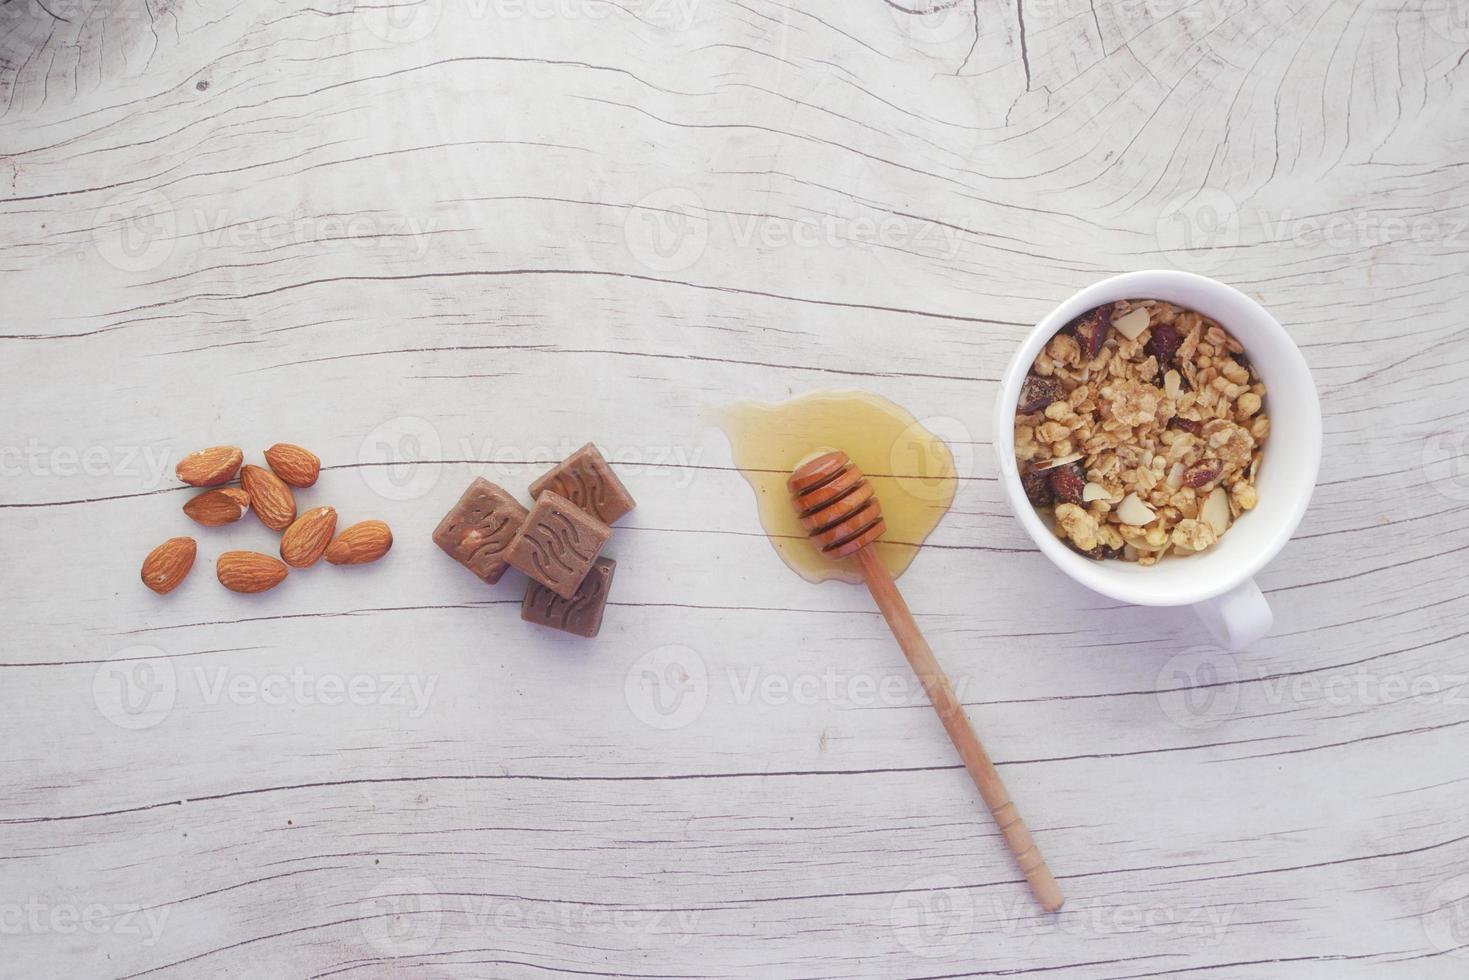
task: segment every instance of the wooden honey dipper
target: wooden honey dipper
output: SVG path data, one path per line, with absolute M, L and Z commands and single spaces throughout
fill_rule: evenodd
M 844 452 L 823 449 L 798 463 L 788 482 L 793 504 L 809 537 L 825 556 L 833 560 L 853 556 L 875 601 L 909 661 L 1040 905 L 1048 912 L 1058 911 L 1064 903 L 1063 895 L 992 762 L 971 725 L 949 681 L 921 633 L 893 579 L 872 546 L 887 530 L 874 489 Z

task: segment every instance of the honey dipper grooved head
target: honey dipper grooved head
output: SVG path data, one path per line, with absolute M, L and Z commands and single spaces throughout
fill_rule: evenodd
M 880 504 L 873 489 L 860 470 L 844 452 L 830 450 L 808 457 L 800 462 L 787 482 L 793 504 L 804 530 L 825 556 L 834 560 L 849 556 L 877 540 L 885 531 Z

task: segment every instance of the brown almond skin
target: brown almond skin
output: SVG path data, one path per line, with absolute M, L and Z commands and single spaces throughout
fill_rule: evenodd
M 1059 379 L 1030 374 L 1026 378 L 1023 384 L 1017 405 L 1017 414 L 1027 414 L 1042 411 L 1057 399 L 1063 399 L 1068 395 L 1064 385 Z
M 1032 470 L 1021 474 L 1021 481 L 1027 497 L 1034 506 L 1041 507 L 1051 506 L 1054 502 L 1054 494 L 1047 471 L 1036 471 Z
M 291 486 L 299 488 L 305 488 L 315 485 L 320 471 L 320 459 L 314 454 L 299 446 L 291 444 L 276 444 L 265 451 L 264 456 L 270 468 L 282 481 Z
M 341 533 L 326 549 L 325 556 L 328 562 L 337 565 L 363 564 L 378 560 L 391 548 L 393 541 L 391 530 L 386 523 L 379 520 L 369 520 L 351 526 Z
M 176 476 L 186 484 L 202 487 L 222 486 L 234 478 L 243 461 L 243 451 L 237 447 L 227 446 L 215 446 L 187 454 L 176 466 Z
M 336 528 L 337 514 L 332 507 L 319 507 L 306 512 L 287 528 L 281 540 L 280 553 L 282 560 L 288 565 L 298 568 L 310 567 L 318 561 L 331 541 Z
M 184 513 L 197 523 L 210 527 L 226 525 L 239 520 L 250 509 L 250 497 L 244 490 L 236 486 L 207 491 L 192 498 L 182 506 Z
M 175 537 L 164 542 L 149 553 L 142 566 L 141 579 L 148 588 L 161 595 L 170 593 L 186 578 L 194 563 L 197 549 L 196 541 L 189 537 Z
M 1185 472 L 1183 480 L 1184 486 L 1195 489 L 1201 488 L 1216 479 L 1222 471 L 1222 463 L 1216 459 L 1205 459 L 1195 464 Z
M 1111 331 L 1112 308 L 1109 303 L 1088 312 L 1073 322 L 1073 330 L 1082 350 L 1083 357 L 1088 360 L 1094 359 L 1101 351 Z
M 253 465 L 246 465 L 241 471 L 241 484 L 249 496 L 256 514 L 264 525 L 276 531 L 284 531 L 297 517 L 296 503 L 292 491 L 282 480 L 269 470 Z
M 1086 480 L 1085 473 L 1078 462 L 1067 465 L 1056 467 L 1048 471 L 1048 480 L 1054 500 L 1059 503 L 1070 503 L 1082 506 L 1082 496 Z
M 245 551 L 231 551 L 220 554 L 216 564 L 217 578 L 225 588 L 240 593 L 252 594 L 269 590 L 277 585 L 287 577 L 289 570 L 286 565 L 275 558 L 261 553 Z

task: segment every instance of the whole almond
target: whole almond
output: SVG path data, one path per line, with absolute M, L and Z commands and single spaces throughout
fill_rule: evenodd
M 277 531 L 284 531 L 296 518 L 296 504 L 291 489 L 271 471 L 248 464 L 241 471 L 241 485 L 247 493 L 257 516 L 265 526 Z
M 204 487 L 218 486 L 229 482 L 239 470 L 243 459 L 242 449 L 230 446 L 216 446 L 190 453 L 180 460 L 176 467 L 176 473 L 179 479 L 189 485 Z
M 325 552 L 326 561 L 336 565 L 361 564 L 378 560 L 391 548 L 393 540 L 391 531 L 387 524 L 379 520 L 369 520 L 351 526 L 341 533 L 328 547 Z
M 175 537 L 166 541 L 149 553 L 142 566 L 141 579 L 146 586 L 160 595 L 169 593 L 181 583 L 192 568 L 196 554 L 196 542 L 191 537 Z
M 320 459 L 314 454 L 299 446 L 291 444 L 277 444 L 265 451 L 264 456 L 271 470 L 291 487 L 304 488 L 314 485 L 318 478 L 320 470 Z
M 280 553 L 282 560 L 288 565 L 299 568 L 309 567 L 319 560 L 331 540 L 336 528 L 337 514 L 332 507 L 321 507 L 309 511 L 299 517 L 285 532 L 281 540 Z
M 240 519 L 250 507 L 250 497 L 244 490 L 237 487 L 229 487 L 207 491 L 192 498 L 182 506 L 184 513 L 196 522 L 205 526 L 220 526 L 232 523 Z
M 229 551 L 221 554 L 217 560 L 216 571 L 220 583 L 226 588 L 239 593 L 257 593 L 271 589 L 287 577 L 289 571 L 286 565 L 271 556 L 255 552 L 243 551 Z

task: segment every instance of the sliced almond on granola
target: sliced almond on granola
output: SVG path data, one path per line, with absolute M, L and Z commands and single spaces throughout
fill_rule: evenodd
M 1113 319 L 1112 325 L 1115 329 L 1129 340 L 1136 340 L 1141 333 L 1148 328 L 1150 321 L 1150 314 L 1146 308 L 1138 307 L 1120 317 Z
M 1229 495 L 1223 487 L 1216 487 L 1206 499 L 1200 511 L 1200 518 L 1211 526 L 1217 536 L 1222 536 L 1230 525 L 1231 521 Z
M 1082 502 L 1087 503 L 1101 499 L 1107 499 L 1109 495 L 1105 488 L 1100 484 L 1093 482 L 1089 482 L 1083 487 L 1082 494 Z
M 1129 493 L 1119 504 L 1115 512 L 1120 520 L 1126 524 L 1141 527 L 1153 521 L 1156 517 L 1156 513 L 1134 493 Z
M 1034 468 L 1035 472 L 1048 470 L 1059 466 L 1068 465 L 1082 459 L 1083 453 L 1073 453 L 1046 462 Z

